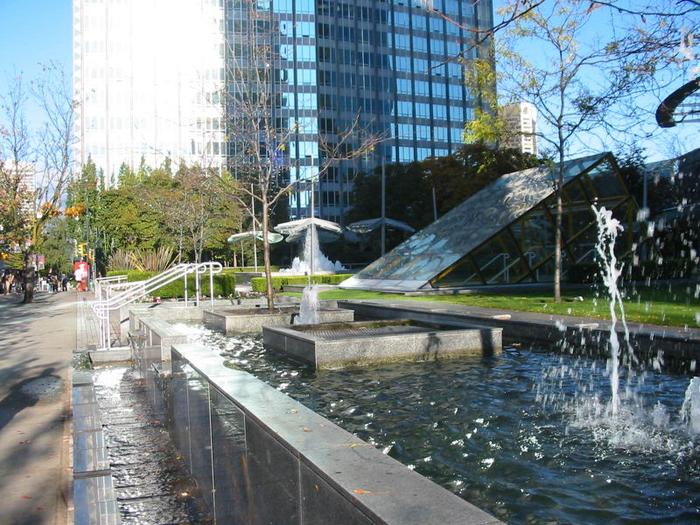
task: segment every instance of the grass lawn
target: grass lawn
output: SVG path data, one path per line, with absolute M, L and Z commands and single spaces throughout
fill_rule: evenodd
M 597 295 L 593 289 L 565 293 L 562 303 L 556 304 L 550 295 L 542 292 L 492 293 L 440 296 L 411 296 L 354 290 L 333 290 L 325 291 L 320 294 L 320 299 L 352 299 L 429 301 L 483 307 L 542 313 L 592 317 L 604 319 L 610 319 L 607 297 L 601 294 Z M 666 285 L 655 289 L 645 288 L 626 291 L 624 298 L 625 315 L 628 321 L 660 325 L 700 327 L 700 285 Z M 583 297 L 583 301 L 573 300 L 577 296 Z M 297 292 L 284 295 L 301 296 Z

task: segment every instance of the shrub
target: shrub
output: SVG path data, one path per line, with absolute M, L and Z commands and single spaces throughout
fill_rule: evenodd
M 226 297 L 234 294 L 236 281 L 234 272 L 224 270 L 222 273 L 213 275 L 214 285 L 214 295 Z M 151 295 L 160 297 L 164 299 L 175 298 L 184 298 L 184 279 L 180 279 L 163 286 L 152 292 Z M 140 281 L 146 280 L 157 274 L 157 272 L 145 272 L 134 270 L 128 271 L 109 271 L 107 276 L 126 275 L 129 282 Z M 201 294 L 209 296 L 209 277 L 208 273 L 202 273 L 200 277 Z M 188 274 L 188 296 L 193 297 L 195 293 L 195 278 L 193 274 Z
M 285 285 L 304 285 L 308 283 L 308 276 L 272 276 L 272 286 L 275 291 L 280 291 Z M 353 274 L 322 274 L 320 275 L 314 275 L 312 279 L 313 284 L 337 284 L 349 278 Z M 257 277 L 251 279 L 252 292 L 266 293 L 266 277 Z

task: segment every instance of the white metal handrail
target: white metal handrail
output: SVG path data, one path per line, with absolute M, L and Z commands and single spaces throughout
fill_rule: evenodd
M 92 306 L 94 312 L 100 323 L 100 346 L 104 349 L 111 347 L 109 331 L 109 315 L 111 311 L 117 310 L 179 279 L 184 277 L 184 289 L 186 305 L 188 300 L 187 293 L 187 276 L 193 272 L 195 276 L 196 304 L 200 302 L 200 275 L 209 271 L 211 308 L 214 308 L 213 275 L 221 272 L 223 268 L 220 263 L 210 261 L 198 263 L 184 263 L 174 266 L 167 270 L 144 281 L 129 283 L 131 286 L 111 296 L 111 288 L 122 288 L 126 284 L 120 280 L 113 282 L 111 286 L 99 286 L 99 293 L 96 289 L 96 300 Z M 103 297 L 106 292 L 107 298 Z
M 95 289 L 95 297 L 97 300 L 101 300 L 103 296 L 103 292 L 106 286 L 112 287 L 118 284 L 122 285 L 127 282 L 127 275 L 117 275 L 115 276 L 99 277 L 94 279 Z

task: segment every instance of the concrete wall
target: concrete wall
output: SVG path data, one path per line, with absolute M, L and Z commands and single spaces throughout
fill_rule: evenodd
M 459 357 L 467 355 L 490 356 L 500 353 L 502 349 L 501 328 L 468 328 L 458 329 L 441 325 L 425 325 L 430 331 L 406 331 L 402 333 L 401 325 L 385 320 L 386 328 L 395 330 L 382 333 L 380 327 L 372 337 L 363 336 L 361 332 L 363 328 L 377 328 L 377 321 L 352 323 L 351 328 L 345 325 L 329 325 L 329 329 L 357 329 L 356 336 L 350 334 L 338 339 L 329 338 L 305 327 L 263 327 L 264 345 L 300 360 L 307 362 L 320 369 L 350 366 L 360 366 L 401 361 L 419 361 Z
M 203 312 L 203 322 L 208 328 L 222 332 L 228 335 L 240 333 L 258 333 L 262 331 L 263 326 L 291 326 L 299 313 L 299 306 L 294 305 L 281 308 L 271 313 L 264 307 L 251 312 L 250 309 L 236 308 L 221 309 Z M 321 323 L 336 322 L 348 322 L 354 320 L 354 312 L 350 310 L 331 308 L 322 303 L 322 308 L 319 312 L 319 319 Z M 244 310 L 249 310 L 247 314 Z
M 219 523 L 264 524 L 390 524 L 394 525 L 457 524 L 491 524 L 500 523 L 493 517 L 418 474 L 295 401 L 247 373 L 224 367 L 222 358 L 202 346 L 190 344 L 175 344 L 172 350 L 172 378 L 166 392 L 174 441 Z
M 561 316 L 553 316 L 549 319 L 542 319 L 542 315 L 530 315 L 522 311 L 508 316 L 463 313 L 458 311 L 449 311 L 449 305 L 431 306 L 400 305 L 350 301 L 338 301 L 339 307 L 353 309 L 357 319 L 391 319 L 410 318 L 420 321 L 461 325 L 472 323 L 502 328 L 504 343 L 524 343 L 544 347 L 555 347 L 576 353 L 597 356 L 608 354 L 609 330 L 610 323 L 604 320 L 572 321 Z M 674 327 L 663 327 L 628 323 L 630 331 L 630 343 L 638 357 L 652 359 L 661 355 L 667 368 L 687 370 L 688 364 L 694 360 L 700 360 L 700 330 Z M 621 343 L 625 336 L 622 324 L 618 323 L 616 330 Z

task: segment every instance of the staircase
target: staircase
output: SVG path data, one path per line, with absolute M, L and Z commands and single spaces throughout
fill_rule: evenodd
M 220 273 L 223 269 L 221 264 L 217 262 L 202 262 L 200 263 L 185 263 L 179 264 L 147 280 L 127 283 L 123 277 L 110 277 L 98 279 L 95 291 L 95 300 L 92 307 L 99 322 L 100 336 L 100 349 L 106 350 L 110 348 L 113 340 L 119 340 L 121 328 L 119 320 L 115 323 L 110 322 L 110 313 L 119 310 L 123 307 L 153 293 L 162 287 L 179 279 L 183 279 L 185 284 L 184 289 L 185 307 L 188 303 L 187 277 L 190 273 L 195 275 L 195 305 L 200 303 L 201 278 L 202 274 L 208 274 L 210 283 L 210 294 L 212 309 L 214 305 L 213 290 L 213 275 Z

